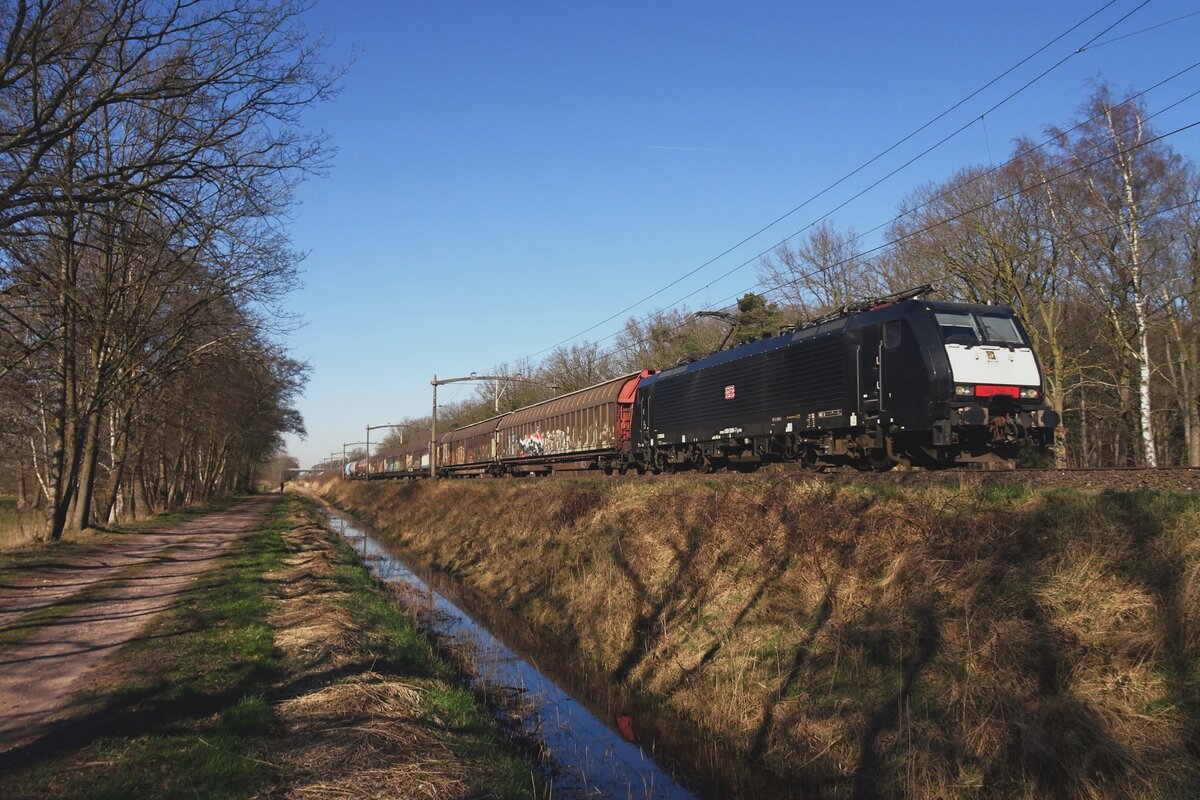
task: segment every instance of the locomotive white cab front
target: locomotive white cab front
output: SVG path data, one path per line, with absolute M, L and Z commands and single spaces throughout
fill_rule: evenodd
M 1012 317 L 1002 313 L 993 314 L 964 312 L 938 311 L 935 316 L 943 335 L 945 351 L 950 366 L 955 398 L 962 400 L 1000 395 L 1027 400 L 1040 400 L 1041 375 L 1032 350 L 1014 323 Z

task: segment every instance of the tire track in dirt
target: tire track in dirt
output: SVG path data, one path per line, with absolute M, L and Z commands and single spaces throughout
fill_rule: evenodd
M 74 602 L 78 605 L 13 644 L 0 648 L 0 753 L 30 742 L 42 735 L 74 691 L 122 646 L 134 640 L 155 615 L 170 609 L 181 593 L 199 576 L 212 569 L 233 543 L 259 529 L 279 497 L 253 497 L 232 507 L 161 530 L 143 534 L 132 534 L 108 547 L 69 557 L 61 563 L 30 570 L 0 586 L 0 630 L 19 629 L 21 618 L 35 610 Z

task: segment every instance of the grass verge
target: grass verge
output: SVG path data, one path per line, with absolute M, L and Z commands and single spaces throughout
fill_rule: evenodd
M 358 564 L 353 552 L 312 520 L 313 508 L 287 496 L 275 509 L 267 526 L 238 545 L 221 566 L 198 579 L 169 614 L 163 615 L 108 664 L 104 675 L 78 694 L 53 736 L 21 753 L 0 754 L 0 796 L 7 798 L 245 798 L 262 796 L 317 797 L 356 781 L 356 796 L 391 796 L 388 780 L 413 786 L 434 785 L 450 773 L 455 796 L 525 798 L 537 791 L 527 767 L 449 664 L 437 658 L 430 642 L 390 603 L 386 591 Z M 323 624 L 333 618 L 347 620 L 336 664 L 327 659 L 332 643 Z M 296 629 L 316 630 L 317 648 L 293 647 Z M 293 602 L 305 603 L 305 618 L 281 627 Z M 371 771 L 389 753 L 397 759 L 385 773 Z M 391 686 L 390 705 L 377 702 Z M 350 772 L 344 769 L 357 759 L 364 767 Z
M 0 781 L 0 794 L 8 797 L 125 798 L 133 796 L 231 798 L 252 796 L 271 783 L 271 767 L 262 757 L 268 749 L 273 716 L 263 694 L 284 674 L 285 666 L 275 649 L 267 618 L 269 602 L 264 595 L 263 573 L 280 565 L 287 554 L 281 534 L 287 529 L 286 506 L 280 504 L 268 526 L 245 541 L 228 563 L 199 578 L 181 597 L 174 611 L 158 619 L 133 643 L 118 653 L 101 679 L 80 694 L 52 743 Z
M 291 636 L 282 644 L 297 663 L 297 674 L 338 674 L 338 679 L 305 699 L 280 705 L 289 737 L 297 743 L 286 756 L 293 780 L 284 793 L 303 796 L 309 787 L 336 785 L 348 795 L 386 797 L 409 795 L 418 779 L 432 796 L 518 798 L 539 795 L 541 782 L 521 757 L 521 750 L 493 720 L 484 702 L 469 687 L 461 671 L 437 654 L 436 646 L 395 603 L 389 589 L 362 566 L 355 552 L 325 526 L 312 500 L 302 497 L 303 518 L 294 538 L 296 550 L 293 571 L 282 576 L 293 598 L 281 600 L 281 615 L 307 616 L 305 606 L 328 603 L 316 626 L 291 625 L 302 642 Z M 321 560 L 310 558 L 312 552 L 323 553 Z

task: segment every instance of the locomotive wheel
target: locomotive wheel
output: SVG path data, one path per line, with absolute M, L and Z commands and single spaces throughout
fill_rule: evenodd
M 868 452 L 867 462 L 871 470 L 878 472 L 890 471 L 897 463 L 890 458 L 885 450 L 877 449 L 873 449 Z

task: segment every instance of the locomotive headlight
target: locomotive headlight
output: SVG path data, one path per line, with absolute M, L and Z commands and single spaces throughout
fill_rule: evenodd
M 955 395 L 960 397 L 965 396 L 970 396 L 974 394 L 974 387 L 969 385 L 955 385 L 954 389 Z
M 1026 399 L 1037 399 L 1039 396 L 1039 390 L 1036 388 L 1024 388 L 1020 390 L 1020 397 Z

